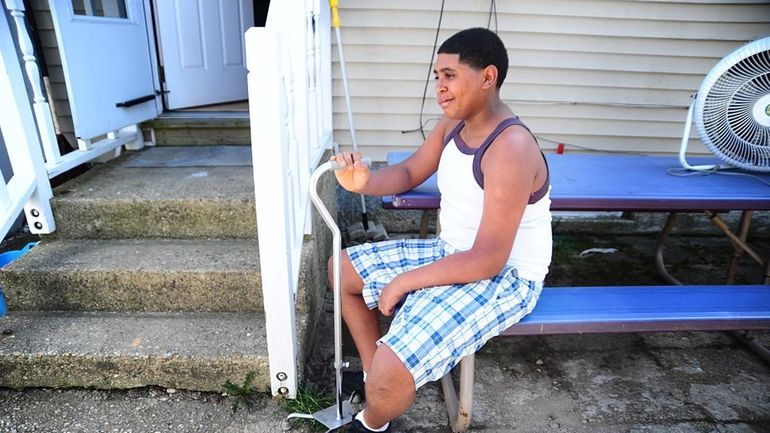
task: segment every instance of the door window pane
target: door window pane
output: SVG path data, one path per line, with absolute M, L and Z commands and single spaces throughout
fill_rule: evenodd
M 126 7 L 125 0 L 71 0 L 73 7 L 74 13 L 78 15 L 98 17 L 123 18 L 127 18 Z

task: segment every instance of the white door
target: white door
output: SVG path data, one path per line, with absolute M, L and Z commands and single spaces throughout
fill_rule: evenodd
M 253 0 L 156 0 L 155 5 L 160 47 L 167 107 L 173 109 L 226 102 L 247 99 L 247 90 L 244 41 L 244 33 L 254 23 Z
M 79 139 L 88 140 L 103 134 L 156 117 L 160 106 L 154 83 L 143 0 L 50 0 L 51 9 L 71 108 L 75 132 Z

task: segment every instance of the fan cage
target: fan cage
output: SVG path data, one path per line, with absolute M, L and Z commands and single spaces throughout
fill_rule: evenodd
M 749 170 L 770 172 L 770 36 L 748 44 L 725 57 L 706 76 L 697 95 L 694 114 L 696 127 L 702 140 L 708 149 L 727 164 Z

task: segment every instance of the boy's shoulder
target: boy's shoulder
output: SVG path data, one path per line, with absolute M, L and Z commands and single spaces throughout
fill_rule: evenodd
M 488 151 L 492 152 L 496 158 L 505 158 L 516 164 L 525 163 L 535 156 L 541 153 L 540 148 L 533 134 L 523 122 L 512 122 L 509 126 L 505 127 L 495 138 L 491 144 Z

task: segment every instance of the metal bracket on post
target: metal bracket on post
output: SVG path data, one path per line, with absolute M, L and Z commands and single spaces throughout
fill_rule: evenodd
M 47 177 L 45 180 L 47 188 L 42 189 L 38 187 L 24 206 L 25 213 L 31 234 L 48 234 L 53 233 L 56 229 L 55 221 L 50 203 L 52 195 Z

